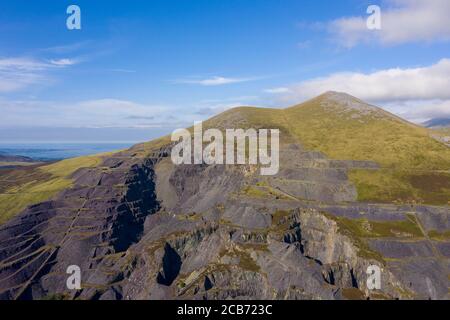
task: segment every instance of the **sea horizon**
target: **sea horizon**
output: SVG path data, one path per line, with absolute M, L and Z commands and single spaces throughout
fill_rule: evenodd
M 77 142 L 73 141 L 68 142 L 58 141 L 28 142 L 23 141 L 17 142 L 7 141 L 0 141 L 0 154 L 8 155 L 25 156 L 37 161 L 49 161 L 60 160 L 82 156 L 107 152 L 116 151 L 128 148 L 139 142 L 123 141 L 114 142 L 108 141 L 96 141 L 92 142 L 82 141 Z

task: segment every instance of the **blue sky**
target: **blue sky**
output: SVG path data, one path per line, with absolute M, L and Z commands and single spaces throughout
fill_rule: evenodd
M 298 103 L 328 90 L 346 91 L 416 122 L 435 117 L 450 117 L 450 0 L 325 1 L 273 0 L 163 0 L 141 1 L 62 0 L 12 1 L 0 0 L 0 141 L 67 140 L 90 140 L 132 141 L 147 140 L 208 117 L 237 105 L 283 107 Z M 381 30 L 368 30 L 365 25 L 367 7 L 374 4 L 381 7 Z M 66 9 L 73 3 L 81 8 L 81 30 L 68 30 L 66 26 Z

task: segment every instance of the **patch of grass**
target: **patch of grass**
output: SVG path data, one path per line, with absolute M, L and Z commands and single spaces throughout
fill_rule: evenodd
M 367 202 L 381 202 L 385 203 L 411 200 L 413 188 L 404 180 L 398 177 L 398 175 L 389 170 L 380 170 L 376 171 L 362 170 L 358 169 L 349 171 L 349 179 L 354 182 L 358 192 L 358 201 Z
M 265 197 L 269 194 L 268 193 L 267 191 L 262 189 L 263 188 L 259 188 L 251 186 L 246 186 L 241 190 L 241 194 L 243 194 L 250 197 L 254 197 L 259 198 Z
M 220 225 L 224 225 L 230 227 L 236 227 L 236 226 L 233 222 L 228 219 L 221 218 L 220 220 L 219 218 L 219 223 Z
M 245 270 L 246 270 L 254 272 L 260 272 L 260 268 L 255 261 L 250 255 L 250 254 L 244 251 L 235 251 L 236 254 L 239 258 L 239 267 Z
M 450 194 L 450 174 L 443 172 L 438 173 L 434 172 L 420 171 L 415 172 L 399 170 L 383 169 L 375 171 L 363 170 L 358 170 L 349 171 L 349 179 L 355 183 L 358 191 L 358 200 L 365 202 L 377 202 L 390 203 L 394 202 L 401 203 L 423 203 L 437 205 L 444 205 L 449 204 Z
M 39 167 L 39 170 L 46 172 L 58 177 L 66 177 L 72 174 L 77 170 L 81 168 L 94 167 L 99 166 L 104 156 L 111 155 L 111 153 L 104 153 L 102 154 L 73 158 L 60 161 L 54 163 L 49 165 Z
M 414 218 L 408 217 L 408 220 L 396 221 L 389 221 L 383 222 L 375 221 L 369 222 L 372 227 L 372 232 L 379 237 L 405 237 L 422 238 L 423 236 L 422 232 Z
M 270 186 L 267 181 L 263 180 L 262 181 L 258 181 L 256 184 L 256 186 L 261 187 L 268 187 Z
M 68 294 L 64 293 L 55 293 L 53 294 L 49 294 L 41 298 L 41 300 L 67 300 L 69 298 Z
M 342 289 L 342 294 L 345 299 L 350 300 L 364 300 L 366 299 L 365 295 L 360 289 L 356 288 L 346 288 Z
M 277 210 L 272 216 L 272 225 L 279 225 L 283 219 L 291 215 L 291 212 L 284 210 Z
M 394 221 L 370 221 L 366 219 L 350 219 L 343 217 L 335 217 L 339 227 L 344 229 L 350 231 L 352 235 L 362 238 L 372 238 L 395 237 L 420 238 L 424 237 L 414 218 L 408 216 L 406 220 Z
M 370 293 L 370 299 L 373 300 L 392 300 L 393 298 L 387 294 L 386 294 L 382 292 L 377 292 L 375 291 Z
M 245 250 L 251 250 L 265 252 L 269 252 L 268 246 L 267 243 L 244 243 L 239 245 Z
M 202 216 L 202 214 L 193 212 L 194 213 L 185 214 L 181 214 L 177 215 L 177 219 L 182 220 L 194 221 L 198 221 Z
M 436 230 L 432 230 L 428 232 L 428 236 L 433 240 L 438 241 L 446 241 L 450 240 L 450 231 L 445 231 L 441 232 Z

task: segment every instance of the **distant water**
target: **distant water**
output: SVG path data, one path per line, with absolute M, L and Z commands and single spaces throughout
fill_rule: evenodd
M 0 142 L 0 154 L 17 155 L 29 157 L 35 160 L 44 161 L 58 160 L 99 153 L 120 150 L 129 148 L 136 143 L 66 143 L 4 143 Z

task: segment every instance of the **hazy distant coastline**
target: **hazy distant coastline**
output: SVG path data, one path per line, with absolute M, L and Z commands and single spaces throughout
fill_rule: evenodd
M 0 142 L 0 155 L 11 157 L 24 157 L 30 161 L 50 161 L 59 160 L 81 156 L 124 149 L 133 145 L 133 142 L 120 142 L 116 143 L 112 142 L 90 143 L 33 143 L 6 143 Z

